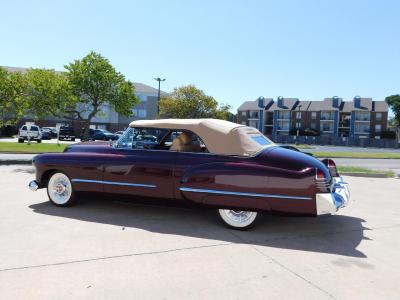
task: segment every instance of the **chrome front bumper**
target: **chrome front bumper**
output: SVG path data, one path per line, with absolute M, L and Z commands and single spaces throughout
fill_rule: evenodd
M 39 187 L 39 185 L 37 181 L 35 180 L 31 180 L 33 181 L 30 181 L 28 186 L 31 191 L 36 191 Z
M 333 177 L 333 189 L 332 193 L 316 193 L 316 209 L 317 215 L 328 214 L 335 214 L 339 209 L 344 207 L 348 204 L 350 197 L 350 192 L 349 188 L 348 183 L 344 182 L 342 177 Z

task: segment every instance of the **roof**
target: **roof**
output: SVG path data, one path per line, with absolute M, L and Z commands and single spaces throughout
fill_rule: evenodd
M 162 119 L 160 120 L 138 120 L 130 123 L 130 127 L 175 129 L 192 131 L 202 139 L 210 153 L 225 155 L 251 156 L 259 152 L 266 147 L 261 145 L 251 138 L 254 136 L 263 135 L 257 129 L 239 124 L 217 119 Z
M 384 101 L 374 101 L 374 111 L 381 112 L 387 112 L 388 110 L 388 104 Z
M 273 103 L 271 107 L 269 109 L 270 111 L 281 110 L 293 110 L 294 106 L 298 103 L 299 99 L 297 98 L 281 98 L 283 99 L 279 99 Z
M 354 107 L 353 105 L 353 110 L 358 110 L 371 111 L 372 109 L 372 98 L 360 98 L 358 99 L 354 98 L 353 101 Z
M 313 101 L 302 101 L 298 102 L 296 106 L 294 108 L 295 111 L 308 111 L 310 106 Z
M 265 109 L 263 108 L 268 109 L 273 103 L 273 99 L 271 98 L 267 98 L 261 97 L 259 98 L 258 99 L 251 101 L 245 101 L 240 107 L 239 105 L 238 111 L 256 110 Z M 260 108 L 259 104 L 260 98 L 262 99 L 263 105 L 262 103 Z
M 138 93 L 156 94 L 158 93 L 158 89 L 142 83 L 137 82 L 133 82 L 133 83 L 135 87 L 135 92 Z M 30 68 L 16 67 L 0 66 L 1 67 L 5 69 L 9 72 L 19 72 L 24 74 L 27 73 Z M 168 95 L 169 94 L 163 91 L 159 91 L 162 96 Z M 64 73 L 61 71 L 54 71 L 59 74 Z
M 156 94 L 158 93 L 158 89 L 142 83 L 134 82 L 135 90 L 138 93 L 152 93 Z M 160 92 L 161 96 L 166 95 L 168 95 L 169 94 L 161 90 Z
M 257 101 L 245 101 L 240 107 L 239 105 L 238 111 L 255 110 L 260 110 L 259 106 Z

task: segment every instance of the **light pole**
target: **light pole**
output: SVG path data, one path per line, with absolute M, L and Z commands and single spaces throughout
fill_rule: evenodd
M 160 94 L 160 89 L 161 81 L 165 81 L 167 79 L 163 78 L 165 79 L 162 79 L 159 77 L 155 78 L 154 78 L 157 82 L 158 80 L 158 93 L 157 108 L 157 117 L 159 114 L 159 110 Z
M 299 127 L 295 126 L 297 127 L 297 133 L 296 142 L 297 146 L 299 144 L 298 140 L 299 136 L 299 132 L 300 128 Z M 301 110 L 300 112 L 301 105 L 298 105 L 298 111 L 300 114 L 300 126 L 301 128 Z M 296 117 L 296 124 L 297 126 L 297 115 Z

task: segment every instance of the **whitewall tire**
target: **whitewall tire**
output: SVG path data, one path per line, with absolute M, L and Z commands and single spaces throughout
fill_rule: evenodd
M 227 209 L 219 209 L 218 212 L 223 222 L 229 227 L 234 229 L 245 230 L 250 228 L 255 225 L 256 220 L 258 215 L 258 213 L 253 211 L 231 210 Z
M 67 175 L 61 172 L 54 172 L 51 176 L 48 182 L 47 188 L 47 192 L 50 202 L 57 206 L 69 206 L 73 204 L 75 196 L 71 182 Z

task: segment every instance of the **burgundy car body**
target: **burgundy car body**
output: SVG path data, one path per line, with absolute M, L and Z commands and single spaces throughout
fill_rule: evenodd
M 316 198 L 317 193 L 334 193 L 335 183 L 327 166 L 329 162 L 322 162 L 308 155 L 276 146 L 269 146 L 253 157 L 228 156 L 206 153 L 192 153 L 144 149 L 121 149 L 104 142 L 74 144 L 69 146 L 64 153 L 41 154 L 35 157 L 33 161 L 36 171 L 36 181 L 38 188 L 46 187 L 50 175 L 56 171 L 61 171 L 69 177 L 76 192 L 100 192 L 132 196 L 159 198 L 166 202 L 173 200 L 223 208 L 290 213 L 309 215 L 317 215 Z

